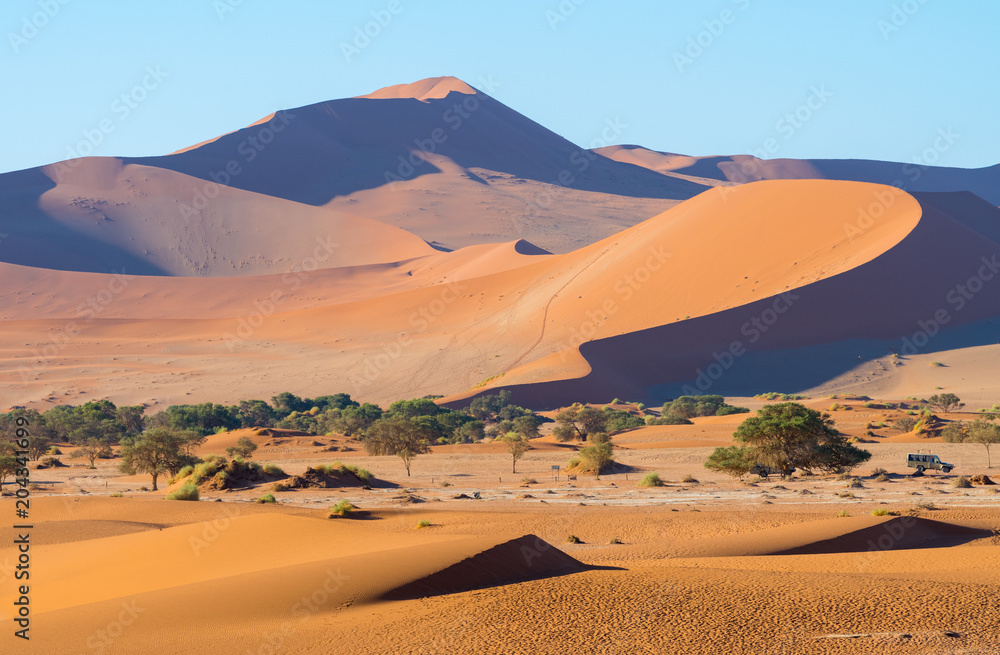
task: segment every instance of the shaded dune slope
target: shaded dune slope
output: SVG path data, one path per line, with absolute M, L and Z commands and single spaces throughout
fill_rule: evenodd
M 583 564 L 534 535 L 526 535 L 498 545 L 430 575 L 392 590 L 382 597 L 387 600 L 404 600 L 445 594 L 583 571 L 593 568 Z
M 952 547 L 995 536 L 992 530 L 916 517 L 882 517 L 860 516 L 807 522 L 763 530 L 754 533 L 692 540 L 678 544 L 672 555 L 678 557 L 733 557 L 787 555 L 808 555 L 842 553 L 869 553 L 881 551 Z
M 990 276 L 1000 254 L 1000 244 L 997 240 L 1000 211 L 969 194 L 914 194 L 920 204 L 920 221 L 900 242 L 872 260 L 832 276 L 789 290 L 794 294 L 775 306 L 779 294 L 709 315 L 583 343 L 578 349 L 591 371 L 577 379 L 507 386 L 518 399 L 557 405 L 581 397 L 648 396 L 667 397 L 695 389 L 740 395 L 727 385 L 726 371 L 740 359 L 727 354 L 734 351 L 771 352 L 856 339 L 896 340 L 897 350 L 903 346 L 902 337 L 911 336 L 940 319 L 950 329 L 1000 315 L 1000 284 L 983 283 L 978 292 L 958 302 L 955 295 L 957 286 L 985 271 Z M 857 357 L 826 363 L 841 371 L 857 364 Z M 815 370 L 816 385 L 836 370 Z M 757 376 L 757 385 L 766 384 L 766 367 Z

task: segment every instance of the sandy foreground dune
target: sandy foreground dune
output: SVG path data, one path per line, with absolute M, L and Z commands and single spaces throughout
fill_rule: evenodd
M 204 484 L 199 502 L 167 501 L 168 481 L 149 493 L 149 476 L 122 476 L 113 461 L 33 471 L 31 550 L 32 638 L 26 653 L 190 653 L 594 653 L 991 653 L 1000 648 L 993 598 L 1000 590 L 1000 485 L 955 488 L 957 474 L 992 473 L 978 444 L 947 444 L 879 428 L 870 462 L 856 470 L 857 484 L 830 474 L 743 482 L 701 467 L 712 446 L 728 443 L 743 415 L 697 418 L 692 425 L 643 427 L 616 435 L 616 468 L 599 478 L 554 476 L 579 446 L 540 437 L 512 474 L 510 457 L 499 444 L 440 446 L 417 459 L 408 477 L 396 456 L 368 457 L 357 440 L 279 430 L 242 430 L 210 436 L 198 451 L 203 456 L 226 449 L 244 435 L 258 443 L 257 460 L 277 463 L 291 476 L 336 459 L 371 470 L 372 486 L 275 490 L 278 505 L 253 503 L 271 484 L 221 491 Z M 845 400 L 834 418 L 851 436 L 898 413 Z M 930 448 L 958 468 L 912 478 L 903 464 L 906 452 Z M 12 581 L 18 553 L 12 544 L 19 531 L 0 527 L 0 580 Z M 16 587 L 0 585 L 0 627 L 9 634 Z M 347 500 L 360 509 L 354 518 L 328 518 L 330 506 Z M 638 487 L 637 481 L 649 470 L 660 473 L 664 487 Z M 13 498 L 2 498 L 0 511 L 13 513 Z M 829 399 L 804 400 L 818 407 Z
M 477 501 L 475 510 L 457 501 L 419 508 L 378 510 L 366 520 L 326 519 L 319 511 L 238 503 L 181 503 L 149 498 L 54 497 L 36 502 L 41 528 L 33 534 L 34 595 L 31 652 L 183 653 L 187 652 L 392 653 L 534 653 L 574 651 L 584 653 L 675 651 L 683 643 L 682 652 L 857 653 L 994 652 L 997 618 L 990 602 L 1000 581 L 992 572 L 1000 560 L 995 511 L 970 507 L 909 516 L 834 518 L 831 506 L 781 504 L 779 512 L 750 498 L 738 507 L 696 510 L 689 505 L 601 506 L 601 492 L 592 490 L 587 505 L 542 505 L 519 501 Z M 108 537 L 107 521 L 129 523 L 133 531 Z M 565 534 L 578 534 L 585 544 L 565 545 Z M 431 521 L 430 528 L 413 529 L 418 519 Z M 14 551 L 0 550 L 0 561 L 10 561 Z M 5 609 L 16 599 L 2 597 Z

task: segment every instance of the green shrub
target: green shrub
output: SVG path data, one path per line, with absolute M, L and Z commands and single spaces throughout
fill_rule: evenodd
M 580 544 L 584 543 L 578 537 L 574 535 L 571 535 L 567 537 L 567 543 L 576 544 Z
M 357 510 L 357 508 L 347 500 L 341 500 L 330 510 L 328 518 L 341 517 L 341 518 L 348 517 L 353 512 Z
M 166 495 L 166 500 L 198 501 L 200 497 L 198 487 L 192 483 L 188 483 L 183 485 L 174 491 Z
M 267 463 L 263 464 L 261 468 L 264 473 L 270 476 L 281 476 L 286 474 L 278 465 Z
M 872 516 L 878 517 L 890 515 L 889 510 L 884 508 L 878 508 L 872 511 Z
M 416 526 L 417 529 L 427 528 L 432 526 L 432 524 L 429 520 L 423 519 L 418 522 Z
M 637 485 L 641 487 L 662 487 L 664 484 L 656 471 L 645 475 Z
M 120 498 L 124 496 L 123 492 L 117 491 L 110 495 L 110 497 L 115 498 Z
M 266 493 L 255 501 L 256 503 L 261 504 L 277 504 L 277 501 L 273 494 L 269 493 Z
M 845 510 L 841 510 L 837 515 L 837 517 L 850 517 L 849 513 Z

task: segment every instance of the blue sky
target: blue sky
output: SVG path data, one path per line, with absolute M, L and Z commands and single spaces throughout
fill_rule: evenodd
M 384 86 L 440 75 L 455 75 L 582 146 L 596 145 L 608 119 L 625 126 L 617 141 L 692 155 L 755 153 L 772 137 L 779 145 L 772 157 L 865 158 L 910 161 L 933 147 L 942 129 L 952 135 L 947 150 L 936 149 L 935 164 L 975 168 L 1000 162 L 1000 129 L 997 125 L 1000 3 L 980 0 L 844 0 L 832 4 L 784 0 L 624 1 L 590 0 L 423 2 L 412 0 L 341 1 L 189 0 L 149 3 L 120 0 L 5 0 L 0 11 L 0 86 L 4 91 L 0 117 L 5 125 L 0 171 L 17 170 L 81 154 L 138 156 L 166 153 L 248 124 L 274 110 L 366 93 Z

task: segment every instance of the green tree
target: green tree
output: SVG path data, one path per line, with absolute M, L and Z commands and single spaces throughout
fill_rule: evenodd
M 120 471 L 128 476 L 143 473 L 150 474 L 152 478 L 152 489 L 156 492 L 158 476 L 168 473 L 176 473 L 185 464 L 190 435 L 182 431 L 165 428 L 153 428 L 135 437 L 123 439 L 121 443 L 121 458 Z
M 871 454 L 848 443 L 835 427 L 829 415 L 821 413 L 794 402 L 787 402 L 773 405 L 766 405 L 754 416 L 745 420 L 734 433 L 734 439 L 749 448 L 749 454 L 756 463 L 762 463 L 787 475 L 795 468 L 820 468 L 824 470 L 836 470 L 849 469 L 869 459 Z M 726 458 L 721 452 L 719 458 Z
M 751 448 L 744 446 L 717 447 L 711 454 L 704 465 L 706 468 L 726 473 L 735 477 L 741 477 L 749 473 L 756 463 Z
M 240 401 L 236 407 L 234 413 L 239 420 L 241 428 L 264 428 L 273 427 L 276 419 L 274 411 L 266 401 L 257 399 Z
M 257 450 L 257 446 L 248 436 L 241 436 L 237 441 L 236 445 L 226 448 L 226 452 L 231 457 L 239 456 L 248 459 L 252 458 L 253 453 Z
M 87 459 L 91 468 L 95 467 L 95 461 L 99 458 L 112 456 L 112 449 L 110 443 L 102 439 L 92 437 L 84 443 L 71 455 L 71 459 Z
M 512 473 L 516 474 L 516 463 L 531 449 L 531 445 L 527 437 L 517 432 L 509 432 L 500 439 L 506 446 L 512 458 Z
M 2 486 L 8 477 L 15 475 L 17 470 L 19 467 L 16 457 L 12 454 L 0 454 L 0 488 Z
M 942 412 L 946 413 L 956 411 L 964 406 L 957 395 L 950 393 L 932 395 L 928 400 L 928 404 L 932 407 L 936 407 Z
M 382 418 L 376 421 L 368 428 L 364 440 L 366 451 L 371 455 L 396 455 L 402 459 L 408 478 L 411 473 L 411 464 L 417 455 L 430 452 L 429 433 L 427 427 L 416 420 L 399 415 Z
M 975 420 L 969 425 L 968 434 L 968 441 L 981 444 L 986 448 L 988 463 L 988 468 L 992 468 L 991 464 L 990 447 L 995 444 L 1000 443 L 1000 426 L 990 420 L 980 419 Z

